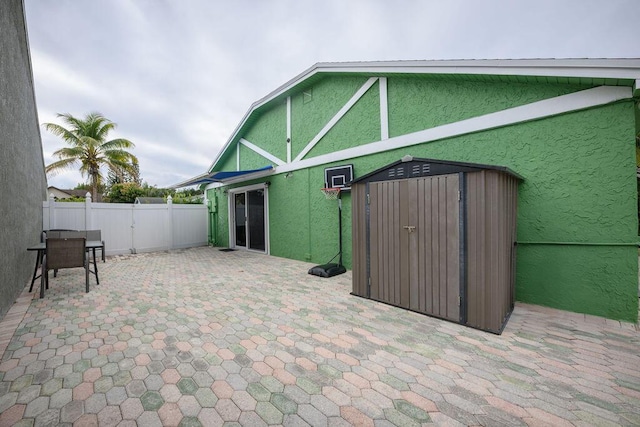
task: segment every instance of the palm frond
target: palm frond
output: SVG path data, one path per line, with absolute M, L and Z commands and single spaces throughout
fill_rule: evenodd
M 103 129 L 106 125 L 108 134 L 108 130 L 110 121 L 102 116 L 98 113 L 90 113 L 86 118 L 85 123 L 87 127 L 84 134 L 92 136 L 97 140 L 103 140 L 105 136 Z
M 82 120 L 75 117 L 69 113 L 63 113 L 65 114 L 58 113 L 57 116 L 63 120 L 66 123 L 76 132 L 81 131 L 83 127 L 82 124 Z
M 117 125 L 114 123 L 107 120 L 106 122 L 102 124 L 100 128 L 96 130 L 96 139 L 102 141 L 106 140 L 108 134 L 115 129 Z
M 81 157 L 84 151 L 82 147 L 64 147 L 55 151 L 52 155 L 60 159 L 72 159 L 76 160 Z
M 135 144 L 129 140 L 123 138 L 114 139 L 103 143 L 102 147 L 105 151 L 109 150 L 118 149 L 126 149 L 135 148 Z
M 64 140 L 72 144 L 76 144 L 78 139 L 77 135 L 60 125 L 53 123 L 44 123 L 45 129 L 50 132 L 57 136 L 59 136 Z
M 59 173 L 65 170 L 74 169 L 78 163 L 77 159 L 73 158 L 65 158 L 67 159 L 62 159 L 52 163 L 45 167 L 45 172 L 51 176 L 55 176 Z
M 108 150 L 104 152 L 106 158 L 113 161 L 114 160 L 118 161 L 138 165 L 138 160 L 136 156 L 124 150 Z

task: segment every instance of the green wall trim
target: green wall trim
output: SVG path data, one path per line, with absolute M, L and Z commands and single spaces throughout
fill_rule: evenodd
M 517 245 L 556 245 L 579 246 L 640 246 L 640 242 L 583 242 L 559 242 L 541 241 L 537 242 L 529 241 L 516 241 Z

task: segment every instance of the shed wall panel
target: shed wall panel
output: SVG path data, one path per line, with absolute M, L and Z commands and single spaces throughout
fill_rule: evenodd
M 492 171 L 484 171 L 467 174 L 467 250 L 468 268 L 467 291 L 467 325 L 495 332 L 500 332 L 513 307 L 514 299 L 514 253 L 517 181 L 512 177 Z
M 365 185 L 354 187 L 351 192 L 353 224 L 352 229 L 352 239 L 353 243 L 352 254 L 353 261 L 352 280 L 353 286 L 352 293 L 359 296 L 367 297 L 367 250 L 366 211 L 366 196 Z

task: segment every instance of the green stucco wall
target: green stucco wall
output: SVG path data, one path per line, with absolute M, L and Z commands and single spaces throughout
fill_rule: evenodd
M 338 76 L 321 81 L 307 90 L 307 95 L 300 93 L 291 97 L 292 107 L 291 129 L 293 157 L 303 150 L 307 144 L 325 125 L 366 81 L 366 77 Z M 341 144 L 350 145 L 345 140 Z
M 578 91 L 587 86 L 554 84 L 544 85 L 512 82 L 507 84 L 498 82 L 490 82 L 480 83 L 472 81 L 419 78 L 392 78 L 388 80 L 389 104 L 389 128 L 390 136 L 396 136 L 466 119 L 541 100 Z
M 280 105 L 273 108 L 264 113 L 260 118 L 260 125 L 251 127 L 244 136 L 244 139 L 258 146 L 263 147 L 267 146 L 271 154 L 284 161 L 287 159 L 286 126 L 281 125 L 286 122 L 286 103 L 280 103 Z M 256 169 L 266 165 L 265 159 L 260 157 L 260 163 L 254 163 Z M 241 160 L 244 153 L 241 152 Z
M 345 148 L 345 146 L 355 146 L 375 141 L 380 140 L 379 88 L 377 82 L 341 119 L 322 139 L 322 143 L 317 145 L 308 153 L 307 157 L 312 157 L 333 152 Z
M 634 245 L 638 231 L 635 165 L 635 122 L 634 103 L 630 100 L 594 108 L 343 161 L 337 164 L 353 163 L 356 178 L 397 160 L 404 155 L 507 166 L 526 178 L 519 188 L 516 298 L 521 301 L 617 319 L 636 321 L 638 310 L 638 252 Z M 389 128 L 391 137 L 585 89 L 581 85 L 460 81 L 402 77 L 388 79 Z M 282 174 L 269 177 L 270 254 L 317 263 L 325 263 L 338 252 L 337 201 L 327 201 L 319 190 L 324 184 L 323 170 L 331 164 L 295 171 L 287 178 Z M 292 96 L 292 126 L 293 158 L 367 79 L 337 76 L 323 80 L 312 88 L 312 98 L 305 103 L 301 94 Z M 377 82 L 310 153 L 308 157 L 380 140 Z M 285 138 L 286 110 L 281 102 L 262 115 L 247 133 L 251 142 L 282 158 Z M 351 268 L 351 220 L 350 197 L 348 193 L 343 196 L 344 263 Z M 218 240 L 223 246 L 228 240 L 226 195 L 218 198 Z M 245 147 L 240 147 L 241 168 L 252 169 L 271 163 Z M 235 170 L 234 149 L 223 167 Z

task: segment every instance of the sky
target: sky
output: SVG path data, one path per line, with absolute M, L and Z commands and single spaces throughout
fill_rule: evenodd
M 139 160 L 142 180 L 150 185 L 164 188 L 205 172 L 252 104 L 318 62 L 407 60 L 562 58 L 640 58 L 640 0 L 629 0 L 224 0 L 24 0 L 39 122 L 63 124 L 55 114 L 68 113 L 81 118 L 90 112 L 98 112 L 118 125 L 109 138 L 127 138 L 136 145 L 132 152 Z M 87 181 L 76 169 L 48 177 L 49 185 L 65 189 Z M 65 145 L 61 140 L 41 127 L 45 165 L 57 160 L 51 154 Z

